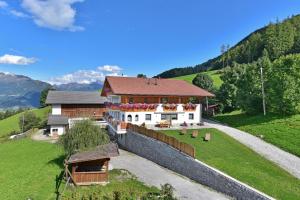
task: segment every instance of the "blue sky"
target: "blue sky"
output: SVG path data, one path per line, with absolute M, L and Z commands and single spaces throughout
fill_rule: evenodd
M 233 45 L 253 31 L 277 19 L 283 19 L 294 14 L 300 14 L 300 1 L 290 0 L 226 0 L 191 0 L 187 1 L 181 0 L 112 0 L 106 1 L 98 0 L 0 0 L 0 71 L 26 75 L 40 80 L 49 81 L 54 83 L 85 82 L 100 80 L 107 74 L 124 74 L 130 76 L 134 76 L 139 73 L 143 73 L 152 76 L 171 68 L 198 64 L 218 55 L 222 44 L 228 44 Z

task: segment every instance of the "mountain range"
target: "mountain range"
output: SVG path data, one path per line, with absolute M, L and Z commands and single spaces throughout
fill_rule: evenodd
M 102 88 L 102 82 L 95 82 L 88 84 L 72 83 L 57 85 L 52 85 L 48 83 L 42 81 L 36 80 L 30 79 L 32 78 L 26 76 L 0 72 L 0 109 L 16 108 L 23 107 L 39 107 L 40 103 L 40 97 L 41 91 L 48 87 L 52 87 L 57 90 L 76 91 L 96 91 Z
M 232 47 L 229 47 L 229 45 L 222 45 L 220 49 L 222 54 L 205 62 L 194 66 L 180 67 L 171 69 L 163 72 L 154 77 L 169 78 L 197 73 L 204 71 L 223 68 L 227 66 L 233 66 L 235 62 L 241 64 L 253 62 L 257 60 L 262 56 L 264 51 L 268 53 L 270 59 L 273 60 L 285 55 L 297 53 L 300 53 L 300 15 L 296 15 L 288 18 L 282 21 L 278 21 L 274 23 L 271 23 L 251 33 Z

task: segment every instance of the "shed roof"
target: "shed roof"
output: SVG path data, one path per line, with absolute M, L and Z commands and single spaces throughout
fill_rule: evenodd
M 100 92 L 80 91 L 49 91 L 48 96 L 47 94 L 46 104 L 103 104 L 108 100 L 104 97 L 100 97 Z
M 47 125 L 68 125 L 68 118 L 64 116 L 60 115 L 50 115 L 49 114 L 48 119 Z
M 203 97 L 201 96 L 213 97 L 213 94 L 203 89 L 186 82 L 182 80 L 168 79 L 146 78 L 127 77 L 123 77 L 107 76 L 104 85 L 109 85 L 110 88 L 105 88 L 102 91 L 102 95 L 105 95 L 107 89 L 111 89 L 111 93 L 118 95 L 150 95 L 155 96 L 153 95 L 164 96 L 188 96 Z
M 113 143 L 108 143 L 110 144 L 100 145 L 102 146 L 97 146 L 94 150 L 82 152 L 74 154 L 68 159 L 67 163 L 76 163 L 88 161 L 98 160 L 106 158 L 114 157 L 119 155 L 118 147 L 117 144 Z

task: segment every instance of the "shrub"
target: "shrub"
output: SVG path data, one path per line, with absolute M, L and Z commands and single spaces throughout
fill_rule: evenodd
M 16 135 L 20 133 L 19 131 L 14 130 L 10 132 L 9 135 L 9 136 Z
M 39 124 L 41 120 L 39 117 L 37 117 L 35 113 L 31 111 L 27 111 L 23 113 L 24 114 L 19 117 L 19 124 L 20 130 L 24 132 L 29 130 L 30 129 L 38 127 Z
M 45 119 L 43 120 L 41 120 L 40 123 L 39 123 L 37 128 L 41 129 L 46 127 L 47 125 L 47 121 L 49 120 Z
M 81 151 L 87 150 L 95 147 L 99 145 L 101 145 L 109 143 L 109 137 L 105 129 L 101 129 L 99 126 L 93 125 L 92 121 L 88 120 L 85 120 L 78 122 L 63 135 L 60 137 L 59 142 L 64 149 L 67 155 L 70 155 L 76 152 Z
M 192 81 L 193 84 L 203 89 L 207 89 L 205 90 L 211 91 L 213 87 L 213 82 L 212 78 L 209 75 L 201 73 L 199 74 L 197 74 L 197 75 Z

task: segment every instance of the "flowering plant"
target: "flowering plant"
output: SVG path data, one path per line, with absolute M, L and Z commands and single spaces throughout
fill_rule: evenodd
M 163 108 L 166 110 L 176 110 L 177 108 L 177 104 L 163 104 Z
M 197 106 L 196 104 L 188 103 L 186 104 L 183 105 L 183 106 L 185 110 L 195 110 Z
M 136 104 L 122 104 L 118 107 L 120 107 L 120 109 L 125 110 L 151 110 L 156 109 L 158 105 L 156 104 L 146 104 L 138 103 Z

